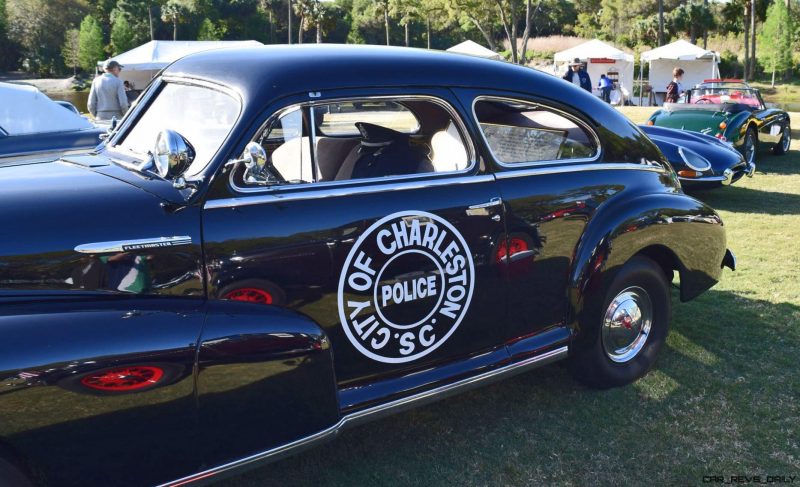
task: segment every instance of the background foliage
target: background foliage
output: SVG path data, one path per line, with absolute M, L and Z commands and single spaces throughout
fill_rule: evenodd
M 312 42 L 389 44 L 442 49 L 469 38 L 504 54 L 512 63 L 546 62 L 560 46 L 545 51 L 533 48 L 531 42 L 550 35 L 560 39 L 599 37 L 635 54 L 658 45 L 659 26 L 658 5 L 662 1 L 665 42 L 682 37 L 722 53 L 724 75 L 742 75 L 744 58 L 745 12 L 750 0 L 332 0 L 290 0 L 266 0 L 0 0 L 0 70 L 23 70 L 42 75 L 61 75 L 75 70 L 74 29 L 80 29 L 79 66 L 89 71 L 96 62 L 153 39 L 204 40 L 230 40 L 253 39 L 266 43 L 307 43 Z M 757 32 L 757 71 L 785 73 L 798 62 L 800 0 L 755 0 Z M 89 15 L 95 23 L 84 25 Z

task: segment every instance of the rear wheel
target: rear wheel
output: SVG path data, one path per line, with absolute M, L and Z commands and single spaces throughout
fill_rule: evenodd
M 751 164 L 755 163 L 756 154 L 757 150 L 757 138 L 755 130 L 753 127 L 748 127 L 745 134 L 744 142 L 742 146 L 742 153 L 747 163 Z
M 776 155 L 782 155 L 789 151 L 791 143 L 791 126 L 787 123 L 784 129 L 783 134 L 780 140 L 773 148 L 773 153 Z
M 576 341 L 571 352 L 570 364 L 575 378 L 590 387 L 607 388 L 626 385 L 645 375 L 655 362 L 658 353 L 662 347 L 667 335 L 671 311 L 669 283 L 661 267 L 649 258 L 637 256 L 631 259 L 623 268 L 608 288 L 601 303 L 594 303 L 587 308 L 588 312 L 580 324 L 583 337 Z

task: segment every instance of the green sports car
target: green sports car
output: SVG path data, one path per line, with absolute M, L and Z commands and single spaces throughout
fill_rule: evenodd
M 730 144 L 743 154 L 748 164 L 754 163 L 757 151 L 761 147 L 770 147 L 775 155 L 781 155 L 789 150 L 791 140 L 790 117 L 786 111 L 775 108 L 767 108 L 759 91 L 741 80 L 719 79 L 710 79 L 683 93 L 677 103 L 665 103 L 663 108 L 655 112 L 646 123 L 650 125 L 681 129 L 698 132 L 715 137 Z

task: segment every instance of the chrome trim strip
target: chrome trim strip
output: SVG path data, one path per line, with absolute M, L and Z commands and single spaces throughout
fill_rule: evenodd
M 202 480 L 209 480 L 219 474 L 282 455 L 287 454 L 294 450 L 310 446 L 315 443 L 336 435 L 346 427 L 353 426 L 370 418 L 446 395 L 453 394 L 485 380 L 496 379 L 508 375 L 523 372 L 555 361 L 567 355 L 568 346 L 561 347 L 517 362 L 448 384 L 343 416 L 338 422 L 330 427 L 308 436 L 283 445 L 176 480 L 162 484 L 158 487 L 175 487 L 185 485 Z
M 139 239 L 98 242 L 88 243 L 79 245 L 74 248 L 76 252 L 88 254 L 116 253 L 121 252 L 187 245 L 192 244 L 192 238 L 189 236 L 174 236 L 172 237 L 158 237 Z
M 559 166 L 530 168 L 518 170 L 498 172 L 494 175 L 499 179 L 504 179 L 540 175 L 567 173 L 585 171 L 626 170 L 631 170 L 648 171 L 664 173 L 666 170 L 663 166 L 635 163 L 599 163 L 597 164 L 564 164 Z
M 489 202 L 478 204 L 470 205 L 467 209 L 482 209 L 502 205 L 502 199 L 498 197 L 492 197 Z
M 204 209 L 230 208 L 261 204 L 326 198 L 400 190 L 409 190 L 457 184 L 466 184 L 492 182 L 493 175 L 459 175 L 454 177 L 444 177 L 410 181 L 398 181 L 381 184 L 337 186 L 324 186 L 319 183 L 313 183 L 305 186 L 298 191 L 281 191 L 263 192 L 259 194 L 214 200 L 210 200 L 205 203 Z
M 449 102 L 440 98 L 429 95 L 378 95 L 376 96 L 359 96 L 331 98 L 293 104 L 278 110 L 263 123 L 255 133 L 259 135 L 263 133 L 266 128 L 276 120 L 291 111 L 303 108 L 345 102 L 368 100 L 426 100 L 439 106 L 447 111 L 460 132 L 469 156 L 469 167 L 456 171 L 427 174 L 448 175 L 461 175 L 470 173 L 477 164 L 477 150 L 463 120 Z M 268 187 L 243 187 L 236 184 L 233 177 L 234 171 L 230 171 L 229 182 L 231 186 L 238 193 L 258 193 L 275 192 L 288 189 L 302 188 L 312 186 L 342 186 L 357 183 L 380 181 L 388 179 L 399 180 L 414 178 L 422 175 L 416 174 L 338 181 L 322 181 L 289 185 L 275 185 Z
M 530 100 L 510 98 L 502 96 L 482 95 L 475 98 L 472 103 L 472 114 L 482 139 L 493 160 L 501 167 L 509 169 L 523 168 L 548 164 L 564 164 L 593 162 L 598 160 L 602 153 L 602 148 L 600 140 L 595 131 L 587 124 L 582 120 L 573 115 L 548 105 Z M 479 119 L 476 112 L 475 107 L 478 102 L 484 100 L 491 100 L 515 103 L 523 103 L 531 105 L 535 105 L 549 111 L 554 112 L 581 126 L 593 137 L 596 144 L 596 151 L 593 157 L 587 158 L 580 158 L 557 160 L 549 160 L 535 161 L 520 163 L 504 163 L 496 156 L 487 140 Z

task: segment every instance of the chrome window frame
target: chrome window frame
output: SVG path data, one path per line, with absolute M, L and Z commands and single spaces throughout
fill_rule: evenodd
M 472 102 L 472 115 L 481 137 L 494 162 L 504 169 L 518 169 L 557 164 L 558 165 L 588 163 L 595 162 L 599 160 L 603 152 L 601 142 L 596 132 L 585 122 L 576 116 L 547 104 L 530 100 L 497 95 L 479 95 Z M 591 157 L 563 159 L 547 159 L 538 161 L 504 162 L 497 157 L 487 139 L 476 112 L 476 104 L 481 101 L 496 101 L 514 103 L 522 103 L 536 106 L 557 114 L 574 123 L 585 130 L 595 142 L 596 146 L 595 154 Z
M 405 95 L 352 96 L 323 99 L 317 99 L 296 103 L 280 109 L 271 115 L 267 119 L 256 131 L 251 141 L 255 140 L 270 125 L 286 113 L 299 108 L 311 107 L 329 104 L 367 100 L 420 100 L 429 101 L 438 105 L 446 111 L 462 136 L 468 155 L 469 164 L 466 168 L 456 171 L 419 173 L 412 174 L 342 180 L 338 181 L 321 181 L 290 184 L 276 184 L 269 186 L 241 186 L 236 183 L 234 176 L 235 171 L 231 170 L 229 176 L 229 185 L 236 193 L 245 194 L 283 193 L 298 190 L 335 190 L 336 188 L 356 186 L 360 188 L 371 183 L 391 181 L 395 183 L 405 181 L 413 182 L 425 178 L 429 181 L 433 179 L 441 179 L 469 175 L 478 165 L 475 142 L 471 136 L 464 121 L 452 104 L 441 98 L 430 95 Z
M 209 160 L 199 171 L 187 178 L 192 181 L 198 181 L 204 179 L 209 169 L 220 154 L 221 150 L 231 138 L 244 111 L 244 103 L 241 94 L 237 91 L 227 86 L 205 80 L 180 76 L 162 76 L 151 81 L 147 88 L 148 92 L 137 100 L 135 115 L 130 108 L 119 123 L 119 128 L 116 133 L 106 146 L 106 150 L 116 153 L 129 159 L 142 161 L 143 155 L 126 148 L 121 145 L 153 102 L 161 92 L 163 88 L 170 84 L 179 84 L 189 86 L 200 87 L 223 93 L 231 97 L 238 105 L 238 112 L 229 131 Z M 113 159 L 125 166 L 135 167 L 135 164 L 117 159 Z

